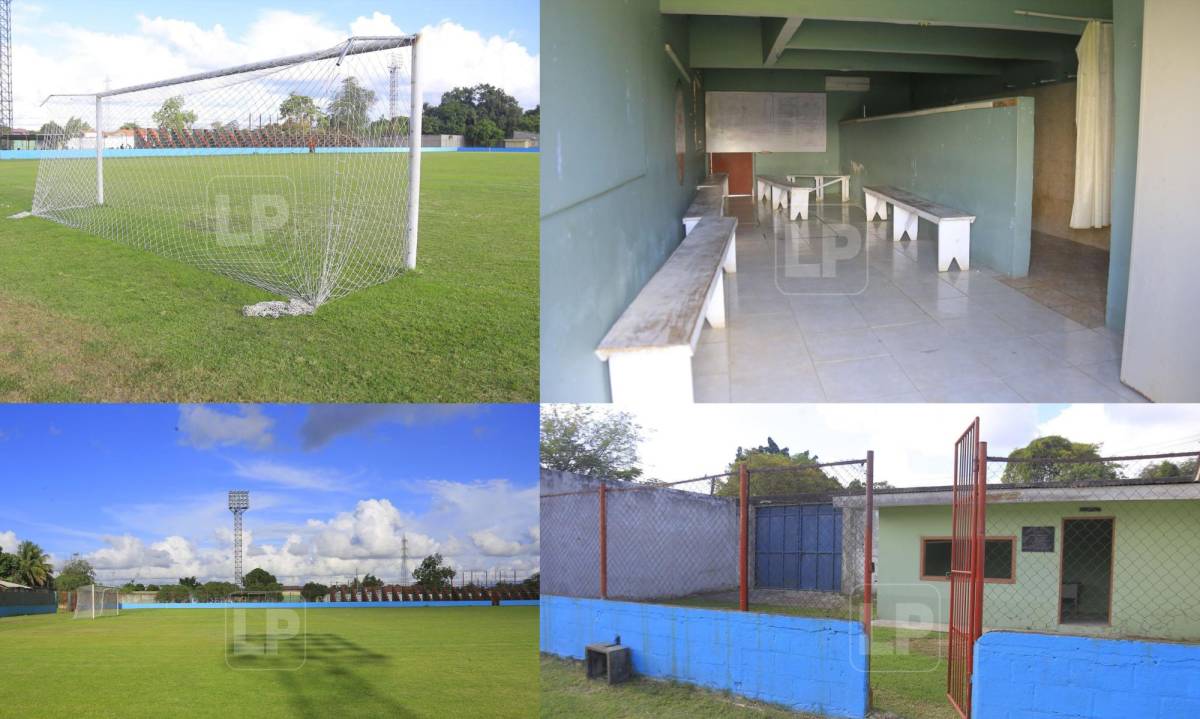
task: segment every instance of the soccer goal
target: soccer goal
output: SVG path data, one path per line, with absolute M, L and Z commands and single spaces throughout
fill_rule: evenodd
M 76 589 L 76 601 L 74 619 L 85 618 L 93 619 L 104 616 L 116 616 L 120 614 L 119 593 L 117 588 L 99 585 L 90 585 Z
M 391 37 L 354 37 L 326 50 L 84 95 L 52 95 L 42 104 L 57 125 L 39 163 L 32 214 L 245 282 L 289 300 L 245 308 L 248 315 L 308 314 L 324 303 L 393 278 L 417 265 L 422 100 L 418 72 L 419 35 Z

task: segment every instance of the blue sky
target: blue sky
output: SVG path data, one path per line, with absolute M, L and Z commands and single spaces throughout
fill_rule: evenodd
M 202 2 L 175 2 L 167 0 L 152 3 L 135 0 L 106 0 L 102 12 L 97 12 L 95 0 L 47 0 L 46 5 L 53 5 L 55 16 L 64 19 L 86 19 L 87 27 L 100 32 L 121 33 L 135 26 L 137 15 L 158 15 L 191 21 L 201 26 L 221 23 L 231 35 L 243 35 L 263 9 L 281 9 L 299 13 L 319 15 L 338 24 L 346 24 L 358 16 L 369 16 L 377 11 L 389 14 L 405 29 L 434 24 L 443 19 L 450 19 L 487 35 L 496 35 L 518 41 L 536 55 L 539 51 L 539 0 L 403 0 L 399 2 L 320 2 L 309 0 L 292 0 L 286 3 L 250 2 L 231 0 L 206 0 Z M 17 6 L 40 5 L 44 3 L 18 1 Z
M 14 113 L 17 126 L 36 127 L 53 116 L 53 109 L 40 105 L 48 95 L 121 87 L 333 47 L 352 35 L 388 35 L 422 33 L 422 80 L 425 102 L 437 103 L 445 90 L 487 82 L 505 89 L 527 108 L 540 104 L 540 73 L 538 1 L 486 2 L 472 0 L 319 3 L 302 0 L 286 3 L 217 1 L 198 3 L 119 1 L 105 3 L 102 10 L 82 0 L 17 0 L 13 6 L 13 57 Z
M 59 561 L 76 552 L 89 557 L 108 579 L 168 580 L 180 574 L 228 575 L 230 515 L 225 505 L 228 489 L 250 489 L 252 506 L 244 521 L 252 540 L 246 569 L 262 564 L 281 576 L 334 578 L 368 572 L 399 578 L 398 539 L 406 535 L 414 555 L 440 550 L 462 569 L 507 568 L 525 574 L 537 567 L 537 413 L 532 406 L 204 406 L 0 406 L 0 453 L 5 502 L 0 507 L 0 545 L 27 538 L 38 542 Z

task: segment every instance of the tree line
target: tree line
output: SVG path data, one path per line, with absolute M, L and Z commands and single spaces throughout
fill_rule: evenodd
M 22 541 L 13 553 L 7 553 L 0 546 L 0 579 L 35 588 L 70 591 L 96 583 L 95 569 L 90 562 L 76 554 L 64 563 L 57 577 L 47 554 L 33 541 Z M 200 582 L 195 576 L 178 578 L 178 584 L 164 585 L 127 582 L 119 588 L 121 592 L 154 591 L 157 603 L 217 602 L 241 592 L 260 593 L 265 601 L 281 601 L 283 586 L 274 575 L 262 568 L 256 568 L 244 575 L 241 588 L 232 582 L 220 581 Z M 457 573 L 439 552 L 424 558 L 420 565 L 412 571 L 413 581 L 425 591 L 436 592 L 450 588 Z M 301 589 L 301 595 L 309 602 L 328 595 L 331 587 L 317 582 L 308 582 Z M 353 589 L 383 587 L 385 582 L 371 573 L 360 579 L 356 576 L 349 586 Z M 539 586 L 537 574 L 517 584 L 502 582 L 495 585 L 536 591 Z
M 486 83 L 470 87 L 457 87 L 443 94 L 438 105 L 424 104 L 422 116 L 423 135 L 463 135 L 467 143 L 474 146 L 495 146 L 520 131 L 537 133 L 540 128 L 540 106 L 530 110 L 523 110 L 516 99 L 500 88 Z M 247 115 L 246 128 L 294 133 L 342 133 L 382 138 L 386 137 L 407 138 L 410 120 L 406 117 L 389 118 L 382 116 L 371 119 L 371 109 L 378 100 L 377 93 L 352 77 L 346 77 L 326 107 L 322 108 L 311 96 L 293 92 L 278 106 L 278 116 L 269 116 L 267 122 L 254 125 L 254 117 Z M 151 116 L 156 129 L 181 133 L 195 129 L 200 120 L 199 113 L 188 107 L 186 96 L 178 95 L 166 99 Z M 65 145 L 65 139 L 80 136 L 94 130 L 87 122 L 72 116 L 63 126 L 51 121 L 42 125 L 38 133 L 47 138 L 63 138 L 56 144 Z M 236 131 L 243 128 L 240 120 L 212 121 L 207 129 L 217 131 Z M 141 129 L 139 123 L 131 121 L 121 125 L 121 129 Z

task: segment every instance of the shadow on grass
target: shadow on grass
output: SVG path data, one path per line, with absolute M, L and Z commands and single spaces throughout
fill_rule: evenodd
M 359 669 L 369 666 L 373 670 L 390 663 L 390 657 L 370 650 L 336 633 L 318 633 L 272 642 L 272 637 L 265 634 L 247 634 L 242 641 L 249 647 L 263 646 L 274 653 L 247 654 L 238 658 L 239 664 L 235 669 L 266 671 L 281 685 L 289 699 L 291 715 L 305 719 L 328 719 L 330 715 L 385 716 L 401 719 L 415 718 L 419 716 L 390 695 L 379 691 L 375 684 L 364 676 Z

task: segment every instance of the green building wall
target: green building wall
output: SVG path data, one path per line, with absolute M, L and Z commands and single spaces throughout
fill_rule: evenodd
M 682 60 L 688 57 L 687 18 L 660 15 L 658 1 L 543 0 L 541 7 L 543 107 L 541 170 L 541 396 L 543 401 L 608 402 L 610 398 L 606 366 L 593 353 L 607 331 L 683 238 L 681 220 L 705 171 L 703 149 L 696 147 L 694 128 L 703 121 L 703 90 L 694 102 L 690 86 L 685 88 L 688 144 L 684 182 L 679 182 L 675 149 L 675 91 L 684 80 L 663 47 L 669 43 Z
M 1020 277 L 1028 274 L 1030 256 L 1034 149 L 1034 100 L 1021 96 L 1013 105 L 841 123 L 841 173 L 851 175 L 851 193 L 856 204 L 863 204 L 861 190 L 864 185 L 891 184 L 931 200 L 978 216 L 972 227 L 970 250 L 973 269 L 978 263 L 1009 276 Z M 933 226 L 923 222 L 921 232 L 933 232 Z
M 1200 524 L 1200 500 L 1099 502 L 1084 500 L 1067 503 L 1031 503 L 989 504 L 987 511 L 987 536 L 1016 538 L 1015 583 L 986 583 L 984 590 L 984 629 L 1011 629 L 1111 636 L 1148 636 L 1171 639 L 1200 639 L 1200 617 L 1192 593 L 1200 584 Z M 951 533 L 950 506 L 880 507 L 876 578 L 878 619 L 889 621 L 917 621 L 948 625 L 949 582 L 920 580 L 920 537 L 948 537 Z M 1115 517 L 1115 530 L 1111 627 L 1058 623 L 1063 517 Z M 1027 526 L 1055 526 L 1054 553 L 1021 552 L 1021 528 Z M 1100 506 L 1100 513 L 1080 514 L 1080 506 Z M 913 611 L 911 607 L 928 607 L 929 613 Z
M 1106 315 L 1106 325 L 1118 331 L 1124 330 L 1128 292 L 1136 181 L 1141 85 L 1141 53 L 1143 30 L 1144 0 L 1114 0 L 1114 142 L 1110 255 Z

